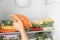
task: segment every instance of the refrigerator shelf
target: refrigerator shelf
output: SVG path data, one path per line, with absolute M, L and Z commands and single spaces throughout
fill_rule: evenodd
M 12 32 L 10 33 L 0 33 L 0 35 L 16 35 L 14 34 L 19 35 L 21 34 L 18 32 Z M 51 31 L 34 31 L 26 32 L 27 34 L 32 33 L 44 32 L 53 32 L 53 30 L 49 30 Z

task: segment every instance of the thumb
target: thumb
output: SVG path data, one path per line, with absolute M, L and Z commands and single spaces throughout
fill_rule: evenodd
M 14 21 L 18 22 L 22 23 L 22 22 L 15 14 L 15 18 L 16 20 Z
M 14 21 L 17 22 L 20 20 L 16 15 L 17 14 L 12 14 L 11 16 Z
M 16 22 L 21 21 L 15 14 L 14 18 L 15 16 L 15 20 Z

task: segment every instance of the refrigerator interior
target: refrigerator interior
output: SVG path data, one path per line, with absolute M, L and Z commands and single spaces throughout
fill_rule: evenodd
M 59 11 L 57 11 L 60 7 L 58 7 L 59 6 L 59 3 L 58 2 L 57 3 L 55 3 L 54 2 L 50 4 L 50 3 L 47 1 L 46 0 L 31 0 L 30 5 L 29 7 L 26 7 L 26 8 L 21 8 L 19 7 L 15 4 L 15 0 L 2 0 L 0 1 L 0 20 L 2 20 L 2 19 L 8 19 L 11 20 L 10 16 L 9 15 L 14 13 L 22 14 L 28 17 L 30 20 L 36 20 L 36 19 L 46 19 L 46 18 L 53 18 L 56 22 L 55 24 L 58 23 L 59 21 L 58 21 L 59 17 L 56 15 Z M 59 40 L 59 37 L 57 35 L 59 33 L 59 30 L 58 30 L 59 29 L 59 27 L 58 28 L 57 27 L 56 28 L 54 27 L 56 29 L 54 30 L 54 36 L 53 36 L 54 40 L 57 40 L 58 39 Z M 54 25 L 54 26 L 57 26 L 57 25 Z M 46 3 L 47 3 L 47 4 Z M 56 18 L 56 19 L 55 19 Z M 58 21 L 58 22 L 57 22 Z M 57 31 L 58 31 L 58 32 Z

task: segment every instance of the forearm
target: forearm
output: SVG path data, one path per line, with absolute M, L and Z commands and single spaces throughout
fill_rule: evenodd
M 21 35 L 21 39 L 24 40 L 29 40 L 29 38 L 26 33 L 25 30 L 22 30 L 20 31 Z
M 14 22 L 14 26 L 18 32 L 19 31 L 21 34 L 21 39 L 24 40 L 29 40 L 29 39 L 24 29 L 24 24 L 23 26 L 22 20 L 19 19 L 16 14 L 14 14 L 11 16 L 15 18 L 13 18 Z

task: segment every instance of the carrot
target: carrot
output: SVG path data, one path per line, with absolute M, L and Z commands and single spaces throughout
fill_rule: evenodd
M 22 21 L 25 28 L 27 28 L 32 27 L 32 23 L 31 22 L 26 16 L 19 14 L 13 14 L 13 16 L 11 16 L 13 20 L 14 20 L 18 21 L 15 19 L 14 19 L 16 15 L 21 21 Z

